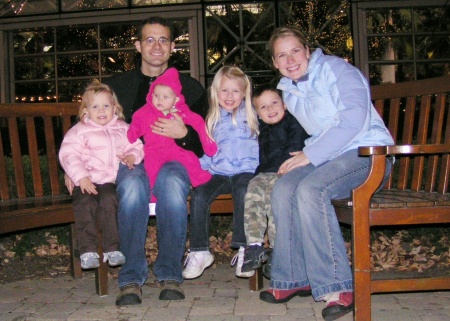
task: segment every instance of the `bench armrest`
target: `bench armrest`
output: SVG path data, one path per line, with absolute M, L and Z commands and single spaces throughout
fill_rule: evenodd
M 359 147 L 359 156 L 385 155 L 390 155 L 392 156 L 402 154 L 435 154 L 450 153 L 450 144 L 425 144 L 421 145 L 401 145 L 379 146 L 371 146 Z
M 420 145 L 401 145 L 379 146 L 369 146 L 359 147 L 358 151 L 360 156 L 370 156 L 371 160 L 371 166 L 369 175 L 365 182 L 353 190 L 352 196 L 354 200 L 362 201 L 368 203 L 371 197 L 379 187 L 383 179 L 386 168 L 386 156 L 411 155 L 418 155 L 422 156 L 427 155 L 446 154 L 450 154 L 450 144 L 422 144 Z

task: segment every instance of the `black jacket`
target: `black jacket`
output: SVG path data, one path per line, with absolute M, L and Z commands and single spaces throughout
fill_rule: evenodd
M 258 138 L 259 144 L 259 159 L 260 163 L 255 172 L 255 175 L 262 172 L 277 172 L 282 163 L 292 156 L 288 153 L 296 151 L 301 151 L 305 146 L 304 142 L 309 136 L 293 115 L 286 110 L 284 118 L 279 122 L 277 124 L 271 125 L 265 123 L 260 120 L 260 133 Z
M 140 69 L 141 63 L 139 60 L 136 68 L 127 72 L 115 75 L 109 78 L 104 79 L 103 82 L 111 87 L 117 95 L 118 99 L 124 110 L 125 119 L 129 123 L 134 112 L 146 103 L 146 99 L 151 83 L 157 77 L 149 77 L 143 74 Z M 206 92 L 200 83 L 195 79 L 180 73 L 180 80 L 182 87 L 182 93 L 184 96 L 187 104 L 191 110 L 205 117 L 208 107 L 207 96 Z M 199 157 L 203 156 L 203 151 L 198 134 L 191 126 L 186 126 L 188 129 L 188 133 L 184 138 L 175 140 L 178 145 L 183 148 L 194 152 Z

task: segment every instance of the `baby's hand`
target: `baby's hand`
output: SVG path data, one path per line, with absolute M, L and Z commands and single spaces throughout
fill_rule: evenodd
M 92 194 L 97 195 L 98 193 L 95 186 L 91 181 L 89 178 L 85 177 L 86 178 L 82 178 L 79 182 L 80 188 L 83 194 L 86 192 L 90 194 Z
M 119 159 L 128 166 L 129 169 L 134 169 L 134 164 L 136 159 L 134 155 L 130 154 L 126 155 L 118 155 Z

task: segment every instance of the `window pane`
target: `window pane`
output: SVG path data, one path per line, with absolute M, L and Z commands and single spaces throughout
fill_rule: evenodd
M 55 87 L 54 82 L 35 82 L 33 83 L 16 83 L 15 87 L 16 95 L 15 101 L 20 103 L 39 102 L 56 102 L 56 91 Z
M 76 80 L 58 81 L 59 102 L 77 102 L 81 101 L 81 97 L 84 90 L 87 86 L 87 84 L 91 82 L 90 78 L 85 80 Z
M 30 30 L 22 31 L 17 31 L 13 33 L 13 38 L 14 54 L 28 54 L 50 52 L 54 52 L 54 39 L 53 28 L 42 28 L 37 31 L 28 31 Z
M 368 37 L 368 52 L 370 61 L 378 61 L 401 60 L 407 60 L 414 59 L 413 46 L 413 36 L 386 36 L 384 37 Z
M 414 64 L 395 64 L 389 65 L 373 64 L 369 64 L 370 82 L 373 86 L 382 83 L 394 83 L 407 81 L 414 80 Z
M 417 79 L 424 79 L 428 78 L 444 76 L 448 74 L 449 67 L 449 63 L 418 63 L 417 66 Z
M 126 23 L 128 24 L 122 23 L 124 24 L 112 24 L 102 25 L 100 28 L 100 46 L 102 49 L 119 48 L 134 48 L 135 37 L 136 31 L 136 23 Z
M 73 0 L 61 0 L 62 11 L 77 11 L 101 9 L 111 9 L 115 8 L 126 7 L 128 3 L 128 0 L 91 0 L 87 1 Z
M 435 36 L 417 37 L 417 45 L 416 43 L 417 57 L 419 59 L 445 59 L 449 57 L 450 47 L 449 35 L 444 36 Z
M 15 66 L 14 70 L 15 80 L 29 80 L 42 79 L 55 78 L 54 56 L 47 56 L 45 57 L 36 57 L 16 58 L 14 61 Z
M 61 78 L 70 77 L 74 77 L 91 76 L 98 75 L 99 71 L 98 60 L 98 55 L 96 53 L 92 54 L 63 55 L 58 56 L 57 62 L 58 68 L 58 76 Z
M 385 9 L 367 10 L 367 33 L 391 33 L 408 32 L 412 31 L 412 19 L 411 10 L 407 9 Z
M 173 52 L 170 59 L 171 65 L 172 65 L 181 71 L 184 70 L 190 70 L 190 63 L 189 48 L 183 48 Z
M 447 6 L 438 8 L 416 9 L 416 15 L 415 15 L 417 23 L 416 30 L 420 31 L 433 32 L 448 32 L 450 23 L 450 7 L 448 4 Z
M 98 45 L 97 37 L 98 38 L 97 30 L 96 26 L 79 26 L 75 27 L 63 27 L 57 29 L 57 51 L 83 51 L 93 49 L 97 49 Z
M 138 56 L 137 52 L 133 51 L 127 51 L 123 52 L 119 52 L 107 53 L 101 55 L 102 67 L 102 75 L 107 76 L 116 73 L 125 72 L 130 70 L 134 68 Z
M 35 0 L 31 1 L 15 0 L 11 0 L 7 1 L 2 1 L 0 5 L 0 16 L 6 17 L 13 16 L 26 15 L 48 13 L 57 12 L 58 10 L 57 0 Z
M 132 0 L 132 6 L 140 6 L 159 5 L 169 4 L 186 3 L 199 3 L 202 1 L 198 0 Z

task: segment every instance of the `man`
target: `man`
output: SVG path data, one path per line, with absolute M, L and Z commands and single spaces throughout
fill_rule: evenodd
M 156 208 L 158 255 L 154 265 L 154 271 L 161 286 L 159 300 L 179 300 L 185 297 L 180 285 L 182 281 L 182 260 L 185 249 L 187 226 L 187 210 L 186 201 L 190 188 L 190 180 L 184 167 L 179 162 L 171 162 L 164 165 L 160 171 L 152 191 L 158 200 Z M 132 171 L 125 166 L 120 167 L 116 183 L 119 200 L 118 221 L 121 241 L 120 247 L 127 260 L 119 272 L 119 281 L 120 292 L 116 300 L 117 306 L 140 304 L 142 299 L 141 288 L 148 276 L 148 266 L 145 253 L 145 247 L 148 219 L 149 188 L 147 176 L 141 164 Z M 151 83 L 168 68 L 168 62 L 175 45 L 170 23 L 165 19 L 158 17 L 150 17 L 142 22 L 138 32 L 138 38 L 135 43 L 136 50 L 141 53 L 141 59 L 134 70 L 103 80 L 112 87 L 124 109 L 125 118 L 130 122 L 132 113 L 145 104 L 145 100 Z M 160 119 L 151 126 L 154 133 L 175 139 L 178 145 L 194 152 L 201 158 L 203 152 L 197 132 L 192 128 L 185 125 L 179 116 L 174 115 L 175 119 Z M 180 75 L 182 91 L 191 110 L 204 116 L 207 109 L 207 99 L 206 92 L 198 81 L 185 75 Z

